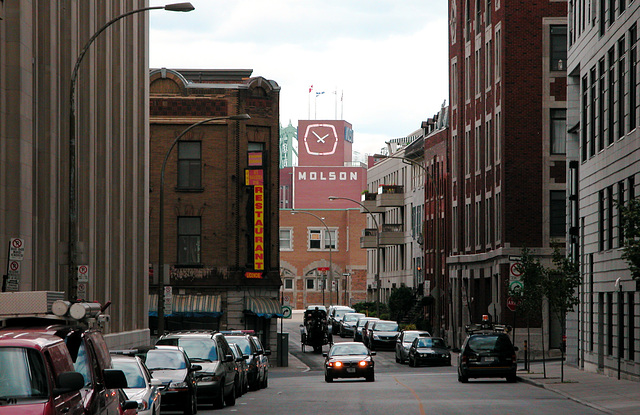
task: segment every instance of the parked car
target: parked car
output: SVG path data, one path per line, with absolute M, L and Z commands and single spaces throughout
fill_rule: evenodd
M 340 323 L 343 317 L 346 313 L 355 312 L 353 308 L 346 306 L 335 305 L 330 307 L 330 310 L 328 316 L 328 324 L 331 329 L 331 334 L 338 334 L 340 329 Z
M 249 377 L 248 373 L 249 369 L 246 361 L 249 356 L 244 353 L 238 344 L 233 343 L 229 343 L 231 349 L 234 354 L 236 365 L 236 372 L 238 373 L 240 381 L 238 385 L 238 389 L 236 395 L 240 396 L 248 392 L 249 386 Z
M 268 380 L 269 360 L 268 356 L 272 355 L 270 349 L 265 349 L 262 344 L 260 340 L 257 336 L 251 336 L 252 339 L 257 349 L 258 353 L 259 363 L 263 371 L 264 375 L 261 386 L 263 388 L 268 388 Z
M 372 350 L 381 349 L 393 349 L 395 346 L 396 340 L 399 334 L 399 327 L 398 322 L 386 320 L 369 321 L 366 333 L 367 337 L 366 345 Z
M 379 320 L 379 318 L 373 317 L 363 317 L 359 318 L 356 324 L 354 331 L 354 341 L 359 341 L 364 342 L 364 336 L 363 338 L 364 328 L 365 324 L 369 321 L 374 320 Z
M 467 327 L 467 335 L 458 357 L 458 381 L 465 383 L 469 378 L 500 377 L 505 377 L 509 383 L 518 380 L 516 375 L 517 367 L 517 359 L 516 352 L 518 348 L 514 347 L 508 334 L 509 327 L 491 323 L 483 323 L 479 325 L 472 325 Z
M 203 368 L 197 364 L 192 364 L 183 349 L 177 346 L 163 345 L 158 345 L 143 352 L 143 359 L 152 376 L 162 381 L 163 385 L 161 401 L 161 406 L 162 410 L 180 410 L 186 415 L 194 415 L 197 411 L 197 385 L 195 372 Z
M 197 385 L 197 399 L 199 404 L 211 404 L 216 408 L 222 408 L 225 404 L 229 406 L 235 405 L 236 399 L 236 394 L 240 380 L 235 367 L 235 358 L 225 337 L 221 332 L 201 331 L 186 331 L 184 332 L 173 332 L 163 335 L 156 341 L 156 345 L 170 345 L 179 346 L 185 351 L 191 363 L 197 363 L 201 368 L 195 373 Z
M 367 381 L 372 382 L 375 380 L 375 374 L 374 361 L 372 357 L 377 352 L 371 352 L 362 343 L 356 342 L 341 342 L 333 345 L 328 353 L 324 353 L 325 358 L 324 371 L 326 382 L 332 382 L 336 378 L 353 378 L 364 377 Z
M 137 402 L 137 413 L 140 415 L 160 415 L 161 393 L 160 388 L 163 382 L 153 377 L 139 356 L 119 355 L 112 355 L 112 361 L 114 369 L 118 369 L 123 371 L 127 380 L 127 388 L 122 389 L 126 395 L 128 400 L 133 400 Z
M 355 327 L 357 320 L 361 317 L 365 317 L 365 314 L 352 312 L 350 313 L 345 313 L 340 323 L 339 333 L 340 337 L 344 338 L 345 337 L 349 337 L 353 338 Z
M 395 350 L 395 359 L 397 363 L 404 363 L 408 358 L 409 350 L 414 339 L 419 336 L 430 337 L 430 333 L 426 331 L 416 330 L 402 330 L 399 335 L 396 341 Z
M 258 347 L 252 339 L 250 334 L 239 331 L 234 331 L 230 332 L 223 332 L 229 343 L 238 345 L 246 357 L 245 361 L 248 367 L 248 385 L 250 390 L 259 390 L 262 386 L 266 377 L 265 368 L 262 362 Z
M 451 365 L 451 356 L 450 351 L 442 338 L 434 337 L 423 337 L 422 336 L 414 339 L 410 348 L 408 360 L 409 362 L 409 366 L 414 367 L 424 364 L 431 365 Z

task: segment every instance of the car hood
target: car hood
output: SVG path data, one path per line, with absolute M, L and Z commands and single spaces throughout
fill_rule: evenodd
M 443 348 L 435 347 L 421 347 L 416 350 L 420 353 L 432 353 L 445 354 L 449 353 L 449 350 Z
M 187 369 L 157 369 L 155 370 L 151 370 L 153 377 L 159 379 L 165 384 L 172 382 L 179 382 L 184 381 L 187 375 L 188 371 Z
M 145 388 L 125 388 L 127 389 L 123 389 L 129 400 L 145 400 L 148 390 Z

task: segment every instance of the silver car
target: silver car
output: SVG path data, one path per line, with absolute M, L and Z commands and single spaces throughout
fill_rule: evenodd
M 409 350 L 414 339 L 418 337 L 430 337 L 430 333 L 426 331 L 416 330 L 403 330 L 398 337 L 396 341 L 395 350 L 395 359 L 397 363 L 403 363 L 407 361 L 409 356 Z
M 160 389 L 162 382 L 158 379 L 153 378 L 147 368 L 139 357 L 123 355 L 112 355 L 112 364 L 114 369 L 118 369 L 123 371 L 127 380 L 128 387 L 123 390 L 129 400 L 135 400 L 138 404 L 137 413 L 143 415 L 160 415 L 161 396 Z

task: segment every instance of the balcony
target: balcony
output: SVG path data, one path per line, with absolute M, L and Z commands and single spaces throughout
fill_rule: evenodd
M 364 207 L 360 206 L 360 213 L 383 213 L 387 210 L 383 207 L 379 207 L 376 202 L 377 198 L 377 193 L 363 193 L 361 197 L 361 202 Z
M 404 190 L 403 186 L 399 185 L 380 185 L 378 189 L 378 195 L 377 193 L 376 203 L 378 207 L 400 207 L 404 206 Z
M 404 244 L 405 235 L 402 224 L 382 224 L 382 230 L 380 234 L 380 246 L 389 245 L 400 245 Z
M 373 228 L 367 228 L 362 231 L 362 235 L 360 239 L 360 246 L 362 249 L 373 248 L 377 248 L 377 229 Z

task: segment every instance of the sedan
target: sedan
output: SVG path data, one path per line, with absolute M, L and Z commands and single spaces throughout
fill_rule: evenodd
M 362 343 L 356 342 L 343 342 L 334 344 L 331 348 L 328 353 L 324 353 L 325 361 L 324 370 L 326 382 L 332 382 L 334 378 L 355 378 L 364 377 L 367 381 L 372 382 L 375 380 L 374 373 L 374 361 L 372 357 L 377 353 L 369 351 Z
M 421 336 L 430 337 L 430 333 L 426 331 L 416 330 L 403 330 L 398 337 L 396 341 L 395 350 L 395 361 L 398 363 L 405 363 L 408 358 L 409 350 L 415 338 Z
M 418 337 L 414 339 L 409 351 L 409 366 L 415 367 L 421 364 L 438 365 L 451 365 L 451 355 L 449 349 L 442 338 L 432 337 Z
M 127 380 L 128 387 L 123 390 L 128 400 L 133 400 L 137 402 L 137 413 L 143 415 L 160 415 L 161 396 L 160 387 L 163 383 L 159 380 L 151 377 L 151 374 L 139 357 L 120 355 L 114 355 L 112 358 L 112 364 L 114 369 L 118 369 L 123 371 Z
M 242 350 L 238 344 L 233 343 L 228 343 L 231 349 L 234 354 L 236 365 L 236 372 L 238 373 L 240 381 L 238 387 L 236 395 L 240 396 L 247 392 L 249 388 L 249 368 L 246 362 L 248 355 L 244 354 Z
M 346 313 L 340 322 L 339 334 L 341 338 L 348 337 L 353 337 L 356 323 L 358 319 L 366 316 L 362 313 L 357 313 Z

